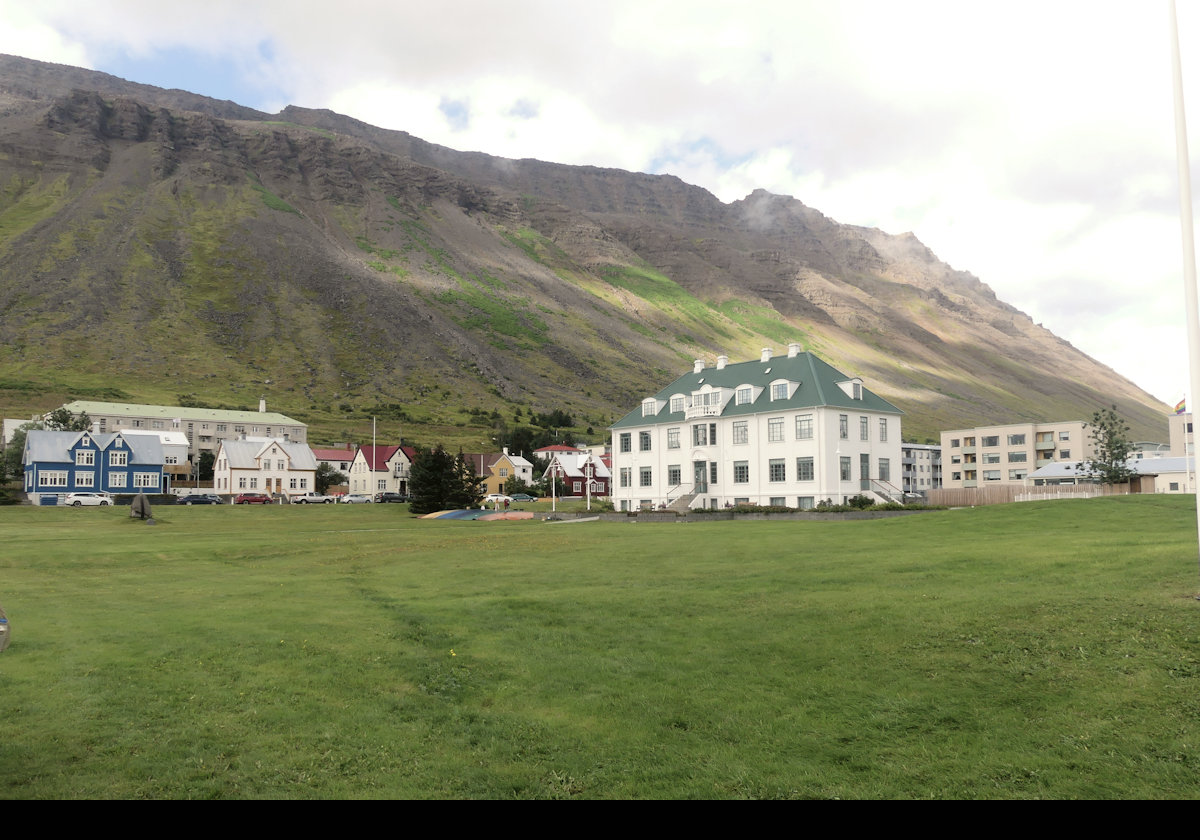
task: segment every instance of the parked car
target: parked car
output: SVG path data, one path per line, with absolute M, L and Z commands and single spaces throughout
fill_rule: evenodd
M 294 504 L 332 504 L 337 500 L 333 497 L 327 496 L 315 492 L 313 493 L 307 493 L 290 497 L 290 501 Z
M 493 504 L 499 502 L 513 502 L 513 497 L 504 494 L 496 493 L 486 495 L 485 500 L 488 504 Z
M 352 504 L 372 503 L 372 499 L 370 496 L 363 494 L 347 494 L 340 498 L 340 503 Z
M 75 492 L 67 494 L 63 504 L 76 507 L 81 506 L 110 506 L 114 504 L 113 498 L 110 494 L 102 492 Z
M 517 502 L 532 502 L 537 501 L 537 497 L 524 493 L 516 493 L 511 496 L 512 501 Z
M 235 504 L 270 504 L 272 501 L 271 497 L 262 493 L 243 493 L 236 496 Z
M 191 505 L 202 504 L 200 505 L 213 504 L 219 505 L 224 503 L 220 497 L 213 494 L 190 494 L 179 499 L 178 504 Z
M 374 495 L 374 503 L 404 503 L 408 501 L 408 496 L 394 492 L 381 492 Z

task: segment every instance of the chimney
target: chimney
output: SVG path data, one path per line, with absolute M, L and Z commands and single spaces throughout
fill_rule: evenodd
M 259 403 L 259 409 L 258 409 L 260 413 L 266 413 L 266 404 L 265 397 L 261 397 Z
M 693 372 L 698 374 L 704 370 L 704 359 L 697 359 L 694 363 L 694 367 Z
M 762 349 L 761 362 L 767 362 L 771 360 L 772 356 L 772 349 L 768 347 Z
M 798 356 L 801 351 L 801 344 L 797 342 L 793 342 L 788 344 L 788 357 L 791 358 Z
M 728 363 L 729 357 L 726 355 L 718 355 L 717 360 L 716 368 L 719 370 L 723 369 Z

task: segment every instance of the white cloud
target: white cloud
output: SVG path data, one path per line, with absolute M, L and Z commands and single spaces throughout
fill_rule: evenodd
M 764 0 L 735 6 L 721 0 L 611 0 L 593 8 L 546 0 L 460 0 L 433 5 L 354 0 L 334 6 L 309 0 L 212 0 L 201 5 L 125 0 L 91 3 L 50 0 L 23 5 L 0 0 L 0 50 L 102 69 L 117 54 L 172 58 L 172 51 L 216 56 L 252 80 L 264 101 L 243 103 L 274 111 L 285 102 L 333 110 L 458 149 L 675 174 L 730 202 L 760 187 L 791 195 L 840 222 L 913 232 L 953 267 L 975 273 L 1004 299 L 1167 400 L 1185 377 L 1179 331 L 1163 325 L 1178 314 L 1179 246 L 1166 8 L 1123 0 L 1077 3 L 1012 0 L 1002 5 L 926 0 L 899 3 L 882 0 Z M 1188 94 L 1200 104 L 1200 11 L 1181 3 L 1180 16 Z

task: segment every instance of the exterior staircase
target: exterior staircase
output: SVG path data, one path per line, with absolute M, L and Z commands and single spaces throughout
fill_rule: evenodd
M 697 493 L 693 492 L 688 494 L 682 495 L 670 502 L 667 506 L 667 510 L 679 512 L 688 512 L 692 501 L 697 497 Z

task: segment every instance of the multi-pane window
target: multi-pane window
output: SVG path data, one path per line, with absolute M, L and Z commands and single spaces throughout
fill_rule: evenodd
M 797 507 L 802 510 L 809 510 L 815 508 L 815 497 L 811 496 L 802 496 L 797 498 Z
M 768 476 L 770 482 L 781 482 L 786 481 L 786 474 L 785 459 L 770 459 L 768 465 Z
M 782 442 L 784 439 L 784 417 L 768 418 L 768 442 Z
M 651 433 L 648 431 L 641 431 L 639 434 L 639 451 L 651 451 Z
M 718 467 L 717 462 L 710 462 L 710 475 L 709 484 L 717 484 L 718 480 Z
M 298 481 L 295 477 L 289 479 L 289 489 L 297 489 L 298 485 Z
M 771 385 L 771 399 L 774 401 L 787 399 L 788 395 L 788 386 L 786 382 L 784 383 L 776 383 Z
M 869 418 L 865 416 L 860 416 L 860 440 L 865 441 L 869 440 Z
M 887 442 L 888 438 L 888 422 L 887 418 L 879 418 L 879 442 Z
M 736 395 L 736 404 L 740 405 L 752 403 L 752 389 L 749 387 L 742 387 L 737 390 Z
M 748 421 L 743 420 L 732 423 L 732 440 L 733 444 L 748 444 Z
M 797 477 L 797 481 L 814 481 L 814 461 L 813 457 L 798 457 L 796 461 Z
M 620 469 L 620 487 L 631 487 L 631 477 L 632 469 L 628 467 L 624 467 Z
M 670 401 L 670 413 L 679 413 L 684 411 L 685 407 L 684 396 L 673 396 Z
M 841 456 L 839 461 L 840 475 L 840 481 L 851 481 L 852 459 L 848 456 Z
M 640 468 L 640 486 L 645 487 L 651 486 L 653 482 L 652 475 L 652 468 L 647 466 Z
M 632 451 L 631 437 L 631 433 L 621 433 L 619 436 L 619 451 L 623 453 L 627 453 Z
M 712 424 L 698 424 L 693 426 L 693 446 L 704 446 L 716 444 L 716 423 Z
M 133 480 L 134 487 L 145 488 L 151 488 L 158 487 L 159 483 L 159 475 L 156 473 L 134 473 Z
M 667 429 L 667 449 L 680 449 L 680 429 L 677 427 Z
M 672 487 L 678 486 L 681 482 L 681 465 L 668 465 L 668 485 Z
M 68 473 L 65 471 L 53 471 L 41 470 L 38 474 L 40 485 L 46 487 L 67 487 Z
M 991 435 L 981 437 L 981 445 L 985 447 L 993 447 L 999 445 L 999 435 Z
M 642 404 L 642 416 L 654 416 L 657 412 L 657 403 L 653 400 L 648 400 Z
M 734 472 L 733 479 L 734 483 L 749 483 L 749 470 L 748 461 L 736 461 L 733 466 Z
M 1008 453 L 1008 457 L 1007 459 L 1010 463 L 1021 462 L 1027 462 L 1027 452 L 1023 451 L 1013 451 Z
M 1059 454 L 1060 459 L 1066 460 L 1071 458 L 1071 451 L 1067 449 L 1062 449 Z
M 83 472 L 76 472 L 75 477 L 75 486 L 80 488 L 85 487 L 94 487 L 94 472 L 90 471 L 85 471 Z
M 990 453 L 984 453 L 982 457 L 982 463 L 987 464 L 999 464 L 1001 459 L 1000 453 L 996 452 L 992 452 Z
M 844 440 L 848 438 L 848 415 L 843 414 L 839 416 L 839 437 Z
M 1070 431 L 1060 431 L 1059 434 L 1059 441 L 1066 441 L 1070 440 Z
M 1026 437 L 1024 433 L 1020 433 L 1018 434 L 1008 434 L 1007 439 L 1008 445 L 1013 446 L 1021 446 L 1025 445 Z
M 1023 480 L 1027 474 L 1027 469 L 1023 468 L 1017 469 L 1009 469 L 1009 480 Z
M 795 423 L 795 436 L 797 440 L 811 440 L 813 436 L 813 422 L 812 415 L 797 415 Z
M 109 473 L 107 482 L 110 489 L 124 488 L 126 485 L 127 474 L 123 472 L 119 472 L 117 473 Z
M 258 487 L 257 482 L 258 481 L 257 477 L 251 477 L 249 481 L 249 489 L 255 490 Z
M 885 482 L 890 481 L 890 459 L 886 458 L 880 458 L 878 461 L 879 480 Z
M 81 466 L 92 466 L 95 462 L 95 451 L 90 449 L 85 450 L 80 450 L 76 451 L 75 464 Z
M 1001 478 L 1001 470 L 986 470 L 982 472 L 984 481 L 999 481 Z

